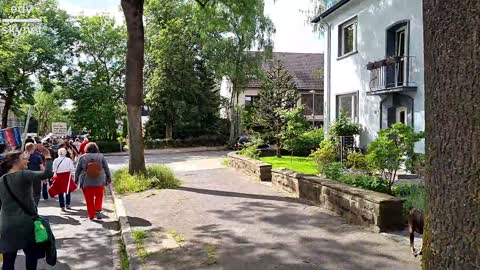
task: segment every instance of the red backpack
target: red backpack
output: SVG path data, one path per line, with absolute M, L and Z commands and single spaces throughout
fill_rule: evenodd
M 98 153 L 97 156 L 94 160 L 93 158 L 88 161 L 86 168 L 86 175 L 90 178 L 96 178 L 100 176 L 102 168 L 98 161 L 98 155 L 99 157 Z

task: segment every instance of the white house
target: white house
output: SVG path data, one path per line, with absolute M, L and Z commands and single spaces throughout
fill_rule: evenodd
M 423 34 L 422 0 L 340 0 L 313 20 L 314 23 L 320 23 L 325 30 L 324 92 L 325 96 L 325 127 L 328 131 L 329 124 L 337 118 L 341 110 L 345 111 L 350 118 L 363 126 L 364 130 L 359 139 L 360 146 L 364 146 L 374 139 L 378 131 L 397 122 L 402 122 L 413 127 L 415 131 L 424 131 L 424 57 Z M 416 145 L 416 151 L 424 153 L 424 141 Z

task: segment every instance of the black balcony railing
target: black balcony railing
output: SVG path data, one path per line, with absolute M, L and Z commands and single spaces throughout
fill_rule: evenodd
M 415 87 L 413 76 L 412 62 L 413 56 L 393 56 L 382 60 L 368 63 L 367 68 L 370 72 L 370 82 L 369 84 L 371 92 L 382 91 L 392 89 L 402 89 Z

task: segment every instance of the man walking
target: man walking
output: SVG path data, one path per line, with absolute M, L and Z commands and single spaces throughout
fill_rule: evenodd
M 41 171 L 42 169 L 43 162 L 43 158 L 42 154 L 36 151 L 36 145 L 32 143 L 27 143 L 25 147 L 26 152 L 30 155 L 29 159 L 28 168 L 29 170 L 36 171 Z M 40 199 L 42 187 L 42 182 L 40 181 L 34 181 L 33 184 L 33 194 L 34 200 L 36 207 L 38 207 Z

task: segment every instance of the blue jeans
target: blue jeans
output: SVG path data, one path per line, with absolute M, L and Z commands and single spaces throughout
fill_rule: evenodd
M 64 193 L 62 193 L 58 195 L 59 199 L 59 203 L 61 208 L 65 208 L 65 206 L 66 206 L 70 206 L 71 198 L 71 197 L 70 193 L 66 193 L 66 205 L 65 204 L 65 202 Z

